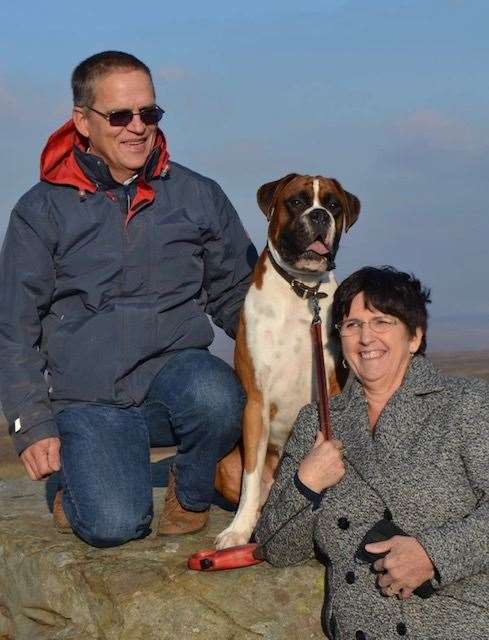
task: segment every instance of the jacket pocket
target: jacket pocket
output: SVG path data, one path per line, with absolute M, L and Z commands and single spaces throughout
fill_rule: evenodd
M 159 313 L 157 317 L 157 338 L 158 348 L 162 350 L 172 350 L 188 348 L 202 348 L 210 345 L 214 337 L 214 333 L 209 319 L 202 308 L 196 300 L 192 299 L 180 307 L 164 313 Z
M 113 394 L 112 388 L 116 370 L 121 357 L 121 343 L 117 315 L 112 309 L 104 312 L 94 313 L 87 311 L 82 314 L 62 314 L 54 321 L 47 343 L 48 368 L 51 375 L 52 399 L 66 399 L 86 401 L 111 402 Z
M 153 252 L 151 264 L 151 280 L 153 290 L 160 300 L 164 301 L 166 309 L 199 296 L 202 288 L 204 275 L 204 265 L 201 247 L 189 244 L 180 243 L 176 245 L 163 246 L 157 252 Z
M 64 362 L 64 351 L 65 337 L 63 329 L 64 314 L 51 311 L 43 321 L 43 349 L 47 355 L 47 364 L 48 370 L 51 375 L 60 374 L 64 372 L 65 363 Z

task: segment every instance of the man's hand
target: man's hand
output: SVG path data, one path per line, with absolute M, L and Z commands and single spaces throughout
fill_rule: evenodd
M 388 552 L 384 558 L 376 560 L 373 564 L 374 570 L 381 574 L 376 581 L 385 596 L 397 595 L 403 599 L 408 599 L 417 587 L 434 577 L 434 567 L 428 555 L 420 543 L 413 537 L 396 535 L 385 541 L 365 545 L 366 551 L 373 553 L 381 553 Z
M 28 447 L 21 453 L 20 457 L 29 476 L 33 480 L 40 480 L 55 472 L 60 470 L 60 439 L 56 437 L 49 437 L 36 442 Z
M 326 441 L 322 433 L 318 432 L 313 448 L 302 462 L 298 470 L 298 475 L 301 482 L 308 487 L 317 493 L 336 484 L 341 480 L 345 473 L 345 469 L 343 461 L 343 450 L 342 443 L 337 440 Z

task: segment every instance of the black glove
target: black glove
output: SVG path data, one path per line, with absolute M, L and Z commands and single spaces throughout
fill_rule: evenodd
M 371 564 L 377 560 L 386 556 L 388 552 L 374 554 L 365 550 L 365 545 L 386 540 L 396 535 L 409 536 L 392 521 L 384 518 L 376 523 L 364 536 L 355 554 L 355 558 L 362 562 Z M 435 591 L 429 580 L 416 588 L 412 593 L 423 599 L 429 598 Z

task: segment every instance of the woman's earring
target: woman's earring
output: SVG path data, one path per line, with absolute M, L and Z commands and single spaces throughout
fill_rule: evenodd
M 348 367 L 348 365 L 345 359 L 343 357 L 342 364 L 343 368 L 347 369 Z

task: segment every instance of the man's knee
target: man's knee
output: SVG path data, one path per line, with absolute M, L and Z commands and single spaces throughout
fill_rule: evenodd
M 157 376 L 150 392 L 150 399 L 162 402 L 168 409 L 173 423 L 180 435 L 198 431 L 204 436 L 207 432 L 231 445 L 239 439 L 240 431 L 241 417 L 245 402 L 245 394 L 233 369 L 225 362 L 203 349 L 189 349 L 175 355 Z
M 233 369 L 223 361 L 207 353 L 207 357 L 203 356 L 197 363 L 193 371 L 192 383 L 187 386 L 188 399 L 200 410 L 211 415 L 215 414 L 227 422 L 239 422 L 245 402 L 245 395 L 242 387 Z
M 121 506 L 113 505 L 99 505 L 90 509 L 86 515 L 81 514 L 73 518 L 72 526 L 75 533 L 83 540 L 92 546 L 102 548 L 118 546 L 127 542 L 145 537 L 151 532 L 150 525 L 152 518 L 152 508 L 144 510 Z

